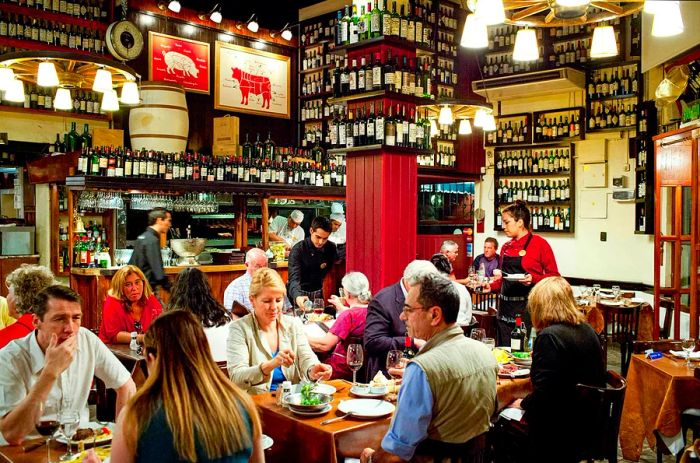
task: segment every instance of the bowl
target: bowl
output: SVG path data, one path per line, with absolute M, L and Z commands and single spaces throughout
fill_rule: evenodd
M 363 384 L 357 383 L 359 384 L 355 384 L 351 389 L 351 392 L 358 394 L 366 394 L 370 393 L 370 386 L 365 384 Z
M 180 258 L 177 265 L 184 266 L 194 266 L 199 265 L 196 259 L 197 256 L 202 253 L 206 245 L 207 240 L 203 238 L 191 238 L 187 239 L 170 239 L 170 245 L 173 250 Z
M 383 384 L 379 384 L 377 385 L 370 385 L 369 390 L 370 394 L 385 394 L 387 393 L 388 389 L 387 385 Z
M 302 412 L 313 412 L 323 410 L 332 400 L 332 395 L 320 393 L 311 393 L 311 395 L 319 399 L 319 404 L 313 405 L 305 405 L 301 404 L 302 397 L 302 393 L 294 393 L 288 395 L 285 400 L 290 409 Z

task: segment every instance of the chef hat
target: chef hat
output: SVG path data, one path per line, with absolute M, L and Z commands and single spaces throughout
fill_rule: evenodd
M 295 223 L 300 224 L 304 219 L 304 214 L 299 210 L 293 210 L 290 215 L 290 217 Z
M 345 222 L 345 218 L 344 214 L 340 213 L 332 213 L 330 216 L 330 220 L 335 221 L 342 223 Z
M 344 214 L 343 204 L 338 202 L 333 202 L 331 205 L 331 214 Z

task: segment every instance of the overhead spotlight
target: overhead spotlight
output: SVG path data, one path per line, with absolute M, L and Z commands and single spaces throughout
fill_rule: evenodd
M 222 20 L 221 6 L 217 3 L 213 8 L 210 13 L 210 14 L 209 18 L 214 22 L 218 24 L 220 24 Z
M 289 23 L 288 23 L 283 26 L 283 27 L 280 32 L 280 35 L 284 40 L 289 41 L 293 38 L 293 34 L 290 27 Z M 272 34 L 270 35 L 274 37 L 274 33 L 270 33 Z
M 254 33 L 258 33 L 259 25 L 257 21 L 257 17 L 254 13 L 246 23 L 247 29 Z
M 179 13 L 181 9 L 181 5 L 179 1 L 177 0 L 171 0 L 168 4 L 167 8 L 173 12 L 175 13 Z

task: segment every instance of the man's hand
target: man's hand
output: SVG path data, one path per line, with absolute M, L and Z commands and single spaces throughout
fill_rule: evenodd
M 297 296 L 295 300 L 295 302 L 299 308 L 305 309 L 305 302 L 309 300 L 308 296 Z
M 72 361 L 77 347 L 78 339 L 76 335 L 73 335 L 60 344 L 58 344 L 58 339 L 56 334 L 52 334 L 50 341 L 45 354 L 45 363 L 44 370 L 55 377 L 57 377 L 68 368 Z
M 322 379 L 323 380 L 329 380 L 331 377 L 333 371 L 331 366 L 326 364 L 321 363 L 312 366 L 309 370 L 309 379 L 314 380 Z
M 365 448 L 362 452 L 360 456 L 360 462 L 363 463 L 367 463 L 371 462 L 372 455 L 375 453 L 375 450 L 371 448 Z

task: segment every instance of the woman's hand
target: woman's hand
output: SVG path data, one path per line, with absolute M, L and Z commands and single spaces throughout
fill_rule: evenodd
M 524 278 L 518 281 L 522 284 L 526 286 L 530 286 L 532 283 L 533 279 L 531 274 L 526 274 Z
M 329 365 L 320 363 L 313 366 L 309 368 L 309 379 L 314 380 L 314 381 L 319 379 L 326 380 L 330 380 L 332 373 L 332 367 Z
M 294 364 L 295 356 L 294 352 L 289 349 L 281 349 L 278 353 L 274 360 L 278 361 L 277 362 L 277 366 L 289 367 Z
M 101 459 L 99 457 L 95 452 L 94 449 L 89 449 L 86 453 L 82 460 L 82 463 L 101 463 Z
M 372 455 L 376 452 L 371 448 L 365 448 L 362 452 L 360 458 L 360 462 L 363 463 L 367 463 L 371 462 Z

